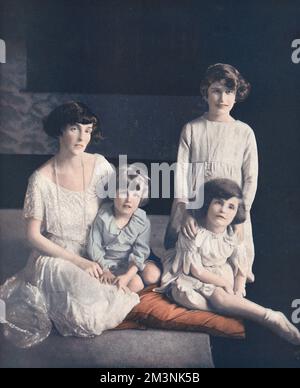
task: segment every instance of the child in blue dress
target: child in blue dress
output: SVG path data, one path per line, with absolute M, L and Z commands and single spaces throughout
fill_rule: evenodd
M 100 265 L 102 272 L 100 279 L 101 282 L 116 284 L 119 288 L 124 289 L 128 287 L 131 291 L 138 292 L 144 288 L 144 284 L 148 285 L 157 283 L 160 277 L 160 270 L 151 259 L 147 260 L 150 254 L 150 238 L 151 226 L 145 211 L 139 208 L 147 202 L 149 189 L 148 177 L 140 171 L 131 166 L 120 169 L 118 174 L 116 174 L 116 194 L 113 200 L 103 204 L 100 209 L 91 228 L 88 245 L 88 251 L 89 257 Z
M 265 326 L 289 342 L 295 345 L 300 345 L 300 332 L 282 313 L 265 308 L 244 298 L 248 264 L 247 259 L 247 254 L 244 243 L 240 243 L 237 234 L 234 230 L 234 226 L 244 222 L 246 215 L 245 203 L 242 191 L 236 183 L 228 179 L 217 179 L 207 182 L 204 186 L 204 206 L 194 214 L 198 229 L 194 239 L 190 239 L 180 232 L 175 251 L 164 261 L 164 272 L 162 276 L 161 287 L 155 291 L 166 293 L 172 300 L 189 309 L 212 311 L 224 315 L 252 320 Z

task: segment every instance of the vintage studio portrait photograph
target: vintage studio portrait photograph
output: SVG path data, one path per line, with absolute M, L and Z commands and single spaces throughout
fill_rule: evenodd
M 300 1 L 294 0 L 0 0 L 0 356 L 0 368 L 95 368 L 102 371 L 100 382 L 134 384 L 141 370 L 155 369 L 157 374 L 140 375 L 144 382 L 161 381 L 178 382 L 179 371 L 184 382 L 198 382 L 201 368 L 300 368 L 300 99 Z

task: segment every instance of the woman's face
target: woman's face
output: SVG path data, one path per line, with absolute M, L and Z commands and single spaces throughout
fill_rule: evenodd
M 224 85 L 223 82 L 218 82 L 218 81 L 211 84 L 207 91 L 208 97 L 207 95 L 207 100 L 209 107 L 210 113 L 217 115 L 229 115 L 235 103 L 236 95 L 236 90 L 231 90 Z
M 224 227 L 225 228 L 230 225 L 236 216 L 239 204 L 239 198 L 233 197 L 227 200 L 223 199 L 213 199 L 210 205 L 207 213 L 207 217 L 206 221 L 212 226 L 216 228 Z
M 83 124 L 77 123 L 73 125 L 67 125 L 62 134 L 59 138 L 60 145 L 60 149 L 64 149 L 75 155 L 82 154 L 80 153 L 84 152 L 91 139 L 91 135 L 93 130 L 93 124 Z
M 114 207 L 117 214 L 121 216 L 131 217 L 132 215 L 137 209 L 138 208 L 142 198 L 141 197 L 142 194 L 141 191 L 135 190 L 123 190 L 125 191 L 118 190 L 117 193 L 116 197 L 114 200 Z

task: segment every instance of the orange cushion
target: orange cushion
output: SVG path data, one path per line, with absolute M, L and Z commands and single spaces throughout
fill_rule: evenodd
M 217 336 L 228 337 L 240 339 L 245 338 L 245 328 L 242 322 L 239 320 L 218 315 L 211 312 L 195 310 L 189 310 L 176 304 L 171 302 L 163 295 L 152 291 L 155 286 L 151 286 L 143 290 L 140 294 L 141 302 L 132 310 L 127 319 L 152 328 L 174 330 L 197 331 L 206 333 Z
M 126 320 L 125 320 L 115 328 L 111 330 L 119 330 L 136 329 L 146 329 L 146 327 L 137 321 L 128 320 L 126 317 Z

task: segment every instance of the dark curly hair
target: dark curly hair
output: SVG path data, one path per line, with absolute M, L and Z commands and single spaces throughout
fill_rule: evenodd
M 233 197 L 239 198 L 239 204 L 236 216 L 235 217 L 232 222 L 232 225 L 240 224 L 245 222 L 246 218 L 246 210 L 242 191 L 238 184 L 233 181 L 229 179 L 214 179 L 209 181 L 204 184 L 204 202 L 202 208 L 194 211 L 194 216 L 201 225 L 201 220 L 205 219 L 207 215 L 211 202 L 215 199 L 223 199 L 227 200 Z
M 44 130 L 50 137 L 57 138 L 61 136 L 67 125 L 73 125 L 77 123 L 85 125 L 86 124 L 92 124 L 93 128 L 91 137 L 93 141 L 98 141 L 102 138 L 99 127 L 99 120 L 97 116 L 84 104 L 80 102 L 71 101 L 58 106 L 53 110 L 52 110 L 48 116 L 44 118 L 43 122 L 43 126 Z
M 249 94 L 251 89 L 250 83 L 246 81 L 236 68 L 231 65 L 227 64 L 218 63 L 213 65 L 209 66 L 203 79 L 200 86 L 200 91 L 203 99 L 206 99 L 208 95 L 208 87 L 215 82 L 223 82 L 228 89 L 236 91 L 236 102 L 240 102 L 245 100 Z

